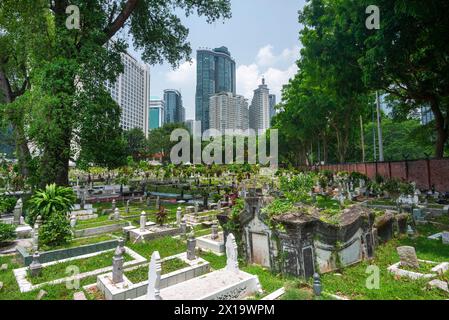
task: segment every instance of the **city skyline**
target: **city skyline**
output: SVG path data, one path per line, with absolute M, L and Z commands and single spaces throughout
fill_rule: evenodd
M 181 92 L 186 112 L 186 119 L 195 119 L 196 50 L 203 48 L 215 48 L 224 46 L 228 48 L 236 62 L 236 91 L 250 101 L 254 91 L 264 75 L 270 87 L 270 92 L 277 95 L 277 102 L 281 99 L 281 89 L 297 71 L 296 61 L 299 57 L 300 44 L 298 42 L 298 30 L 300 26 L 298 22 L 297 11 L 303 8 L 305 1 L 284 0 L 282 6 L 267 0 L 250 1 L 232 1 L 233 17 L 223 23 L 219 21 L 210 25 L 206 25 L 204 19 L 194 16 L 187 18 L 180 14 L 180 19 L 190 30 L 188 38 L 192 49 L 192 63 L 181 61 L 179 67 L 175 71 L 166 63 L 159 65 L 149 66 L 152 77 L 151 88 L 151 95 L 161 96 L 166 88 L 176 89 Z M 279 34 L 279 29 L 266 26 L 275 26 L 282 20 L 283 32 Z M 130 53 L 140 58 L 141 54 L 135 51 L 130 47 Z M 248 10 L 258 14 L 248 15 Z

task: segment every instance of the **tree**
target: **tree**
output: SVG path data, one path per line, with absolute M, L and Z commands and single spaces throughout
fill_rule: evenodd
M 120 38 L 119 31 L 126 28 L 135 48 L 143 52 L 142 59 L 149 64 L 160 63 L 164 60 L 175 66 L 183 59 L 190 60 L 191 48 L 187 41 L 188 29 L 182 25 L 175 12 L 184 12 L 187 17 L 195 11 L 198 15 L 206 17 L 208 23 L 231 16 L 229 0 L 172 0 L 168 1 L 150 0 L 115 0 L 111 1 L 93 0 L 48 0 L 25 1 L 4 0 L 0 4 L 0 29 L 5 31 L 7 40 L 11 45 L 24 41 L 20 46 L 27 47 L 23 53 L 18 50 L 6 53 L 7 61 L 14 65 L 6 76 L 13 79 L 24 63 L 24 93 L 8 106 L 6 114 L 21 115 L 15 123 L 18 132 L 24 131 L 16 140 L 17 145 L 26 145 L 32 141 L 39 151 L 39 175 L 43 184 L 54 182 L 60 185 L 68 185 L 68 164 L 74 153 L 72 146 L 74 141 L 82 143 L 79 148 L 89 148 L 88 158 L 95 158 L 94 149 L 102 150 L 102 144 L 109 141 L 102 140 L 92 143 L 98 125 L 103 133 L 109 129 L 111 134 L 119 134 L 117 105 L 110 101 L 104 105 L 107 93 L 103 84 L 107 81 L 113 82 L 123 69 L 120 56 L 127 49 L 126 41 Z M 66 29 L 67 16 L 66 9 L 69 4 L 79 6 L 81 29 Z M 3 92 L 8 91 L 8 81 L 3 77 L 0 82 Z M 85 125 L 90 119 L 97 119 L 93 128 Z M 23 57 L 18 64 L 11 62 L 13 56 Z M 21 144 L 19 139 L 25 139 L 25 143 Z
M 142 130 L 138 128 L 135 128 L 128 131 L 124 132 L 124 137 L 127 144 L 126 149 L 126 154 L 131 155 L 134 161 L 138 161 L 145 158 L 147 153 L 147 141 L 144 134 Z
M 367 30 L 361 25 L 352 24 L 359 43 L 363 43 L 366 47 L 359 62 L 363 69 L 365 83 L 374 89 L 381 89 L 399 98 L 404 102 L 403 106 L 411 113 L 421 106 L 429 106 L 435 117 L 435 130 L 437 137 L 435 144 L 435 155 L 438 159 L 444 156 L 444 149 L 449 137 L 449 64 L 449 43 L 446 38 L 449 31 L 449 20 L 447 16 L 449 9 L 449 2 L 442 0 L 420 1 L 382 0 L 375 3 L 381 10 L 381 25 L 379 30 Z M 357 1 L 359 11 L 371 4 L 369 0 Z
M 148 151 L 150 155 L 161 154 L 163 161 L 170 161 L 170 152 L 173 147 L 179 142 L 175 141 L 170 141 L 170 137 L 172 132 L 177 129 L 183 129 L 188 130 L 184 123 L 167 123 L 160 128 L 154 129 L 150 131 L 148 138 Z

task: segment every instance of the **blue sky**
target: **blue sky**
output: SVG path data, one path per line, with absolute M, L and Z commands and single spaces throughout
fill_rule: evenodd
M 168 64 L 151 66 L 151 96 L 163 96 L 163 90 L 168 88 L 177 89 L 182 92 L 187 119 L 194 119 L 194 113 L 196 74 L 196 50 L 200 47 L 214 48 L 227 45 L 237 65 L 237 93 L 245 96 L 250 101 L 252 97 L 252 91 L 257 88 L 263 75 L 271 91 L 276 94 L 279 102 L 281 88 L 297 71 L 295 63 L 299 55 L 299 42 L 298 37 L 300 28 L 297 12 L 304 6 L 305 0 L 232 0 L 232 18 L 228 20 L 207 24 L 204 17 L 191 16 L 187 18 L 180 16 L 184 24 L 190 29 L 189 39 L 192 49 L 193 64 L 182 62 L 177 70 L 173 70 Z M 130 53 L 139 59 L 140 55 L 131 49 Z

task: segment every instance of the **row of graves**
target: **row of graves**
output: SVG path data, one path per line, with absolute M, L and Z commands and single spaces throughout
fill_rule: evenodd
M 407 234 L 413 237 L 416 231 L 414 221 L 418 223 L 425 223 L 425 217 L 436 213 L 427 212 L 424 216 L 425 207 L 417 203 L 406 203 L 401 209 L 380 211 L 365 205 L 365 203 L 357 203 L 344 207 L 338 215 L 329 216 L 323 211 L 312 205 L 297 204 L 290 210 L 274 217 L 271 221 L 264 210 L 270 203 L 280 196 L 273 190 L 260 189 L 250 189 L 245 198 L 245 205 L 243 210 L 240 214 L 239 221 L 242 231 L 241 237 L 243 246 L 242 253 L 247 262 L 261 265 L 275 271 L 306 278 L 310 278 L 316 273 L 332 272 L 374 257 L 377 246 L 381 243 L 389 241 L 396 234 Z M 363 185 L 359 190 L 354 190 L 351 186 L 347 186 L 347 192 L 333 190 L 329 193 L 343 205 L 346 200 L 354 200 L 364 192 Z M 432 278 L 447 271 L 447 264 L 439 265 L 435 263 L 434 269 L 428 277 Z M 429 238 L 442 239 L 444 244 L 449 244 L 449 232 L 442 232 Z M 231 219 L 227 213 L 218 217 L 221 225 L 223 226 Z M 401 264 L 397 264 L 391 268 L 392 273 Z M 438 287 L 448 287 L 443 284 L 439 282 Z M 446 210 L 437 214 L 447 214 Z M 318 193 L 323 195 L 323 190 Z

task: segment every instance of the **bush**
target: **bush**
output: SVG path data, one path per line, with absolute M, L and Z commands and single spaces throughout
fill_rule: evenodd
M 45 245 L 50 247 L 62 245 L 70 242 L 72 237 L 70 224 L 64 213 L 55 213 L 39 228 L 39 240 L 40 244 Z
M 28 202 L 29 211 L 27 217 L 27 222 L 33 226 L 38 215 L 41 215 L 44 225 L 47 219 L 48 220 L 56 213 L 64 215 L 70 211 L 76 199 L 76 197 L 72 189 L 67 187 L 56 186 L 55 184 L 45 186 L 45 190 L 38 190 L 31 198 Z
M 14 225 L 10 224 L 6 224 L 0 223 L 0 243 L 6 242 L 12 240 L 14 240 L 16 236 L 15 227 Z
M 11 213 L 13 210 L 17 202 L 17 199 L 14 197 L 8 197 L 4 196 L 0 198 L 0 214 L 3 213 Z

